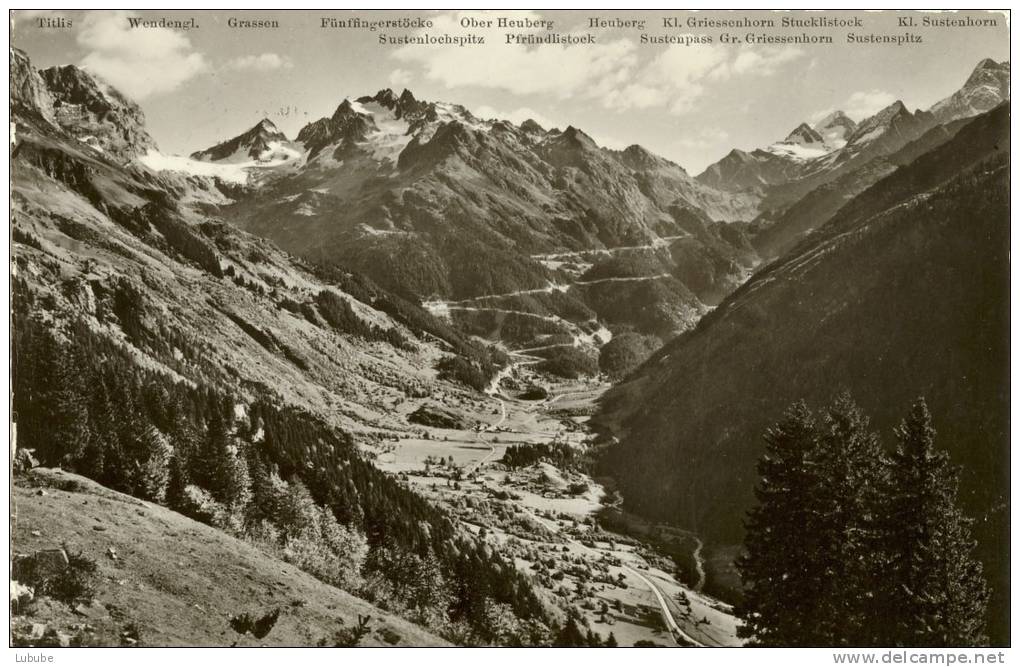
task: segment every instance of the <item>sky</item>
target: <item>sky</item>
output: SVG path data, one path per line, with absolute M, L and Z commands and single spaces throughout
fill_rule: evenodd
M 13 13 L 12 43 L 27 52 L 37 68 L 72 63 L 86 68 L 140 103 L 150 132 L 164 153 L 188 154 L 237 135 L 267 116 L 292 139 L 303 125 L 331 114 L 344 98 L 371 95 L 382 88 L 410 89 L 418 99 L 461 103 L 477 116 L 521 122 L 529 116 L 547 128 L 574 125 L 612 149 L 637 143 L 696 174 L 734 148 L 748 150 L 781 140 L 802 121 L 813 122 L 837 108 L 858 120 L 899 99 L 911 109 L 926 108 L 959 88 L 980 59 L 1009 60 L 1008 22 L 1001 13 L 788 12 L 436 11 L 218 11 L 214 12 L 31 11 Z M 790 18 L 862 19 L 863 28 L 662 27 L 662 19 L 779 19 Z M 498 19 L 553 22 L 552 31 L 538 26 L 511 31 L 523 34 L 595 34 L 596 43 L 580 45 L 507 45 Z M 748 33 L 774 35 L 832 35 L 834 44 L 721 44 L 723 33 L 741 38 Z M 419 35 L 485 36 L 485 45 L 380 45 L 379 36 Z M 378 29 L 322 28 L 322 20 L 428 20 L 432 27 Z M 924 41 L 900 45 L 846 43 L 846 33 L 887 35 L 916 34 Z M 922 17 L 997 18 L 995 27 L 922 27 Z M 197 29 L 129 28 L 129 18 L 195 20 Z M 641 43 L 642 34 L 711 37 L 712 44 L 670 45 Z M 589 29 L 589 19 L 645 20 L 644 31 L 632 27 Z M 231 17 L 244 21 L 278 20 L 279 29 L 229 28 Z M 40 21 L 71 21 L 71 28 L 40 28 Z M 910 13 L 915 27 L 898 25 Z

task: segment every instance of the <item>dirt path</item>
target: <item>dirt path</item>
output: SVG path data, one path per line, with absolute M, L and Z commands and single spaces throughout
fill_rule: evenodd
M 628 282 L 637 282 L 649 280 L 658 280 L 672 277 L 667 273 L 663 273 L 654 275 L 644 276 L 616 277 L 588 280 L 578 280 L 573 284 L 585 286 L 605 283 Z
M 482 437 L 482 433 L 494 431 L 504 424 L 508 416 L 505 400 L 497 394 L 499 383 L 502 378 L 510 375 L 513 371 L 514 366 L 512 363 L 500 371 L 485 392 L 499 401 L 501 414 L 500 419 L 495 423 L 487 426 L 476 434 L 476 440 L 480 443 L 488 445 L 490 450 L 489 453 L 477 462 L 468 470 L 468 474 L 474 474 L 494 456 L 497 450 L 493 444 Z
M 700 592 L 705 584 L 706 578 L 706 574 L 704 566 L 704 561 L 702 555 L 704 544 L 702 540 L 696 536 L 693 536 L 697 543 L 696 547 L 692 554 L 695 564 L 698 579 L 694 587 L 695 591 Z
M 669 236 L 656 238 L 652 243 L 632 246 L 619 246 L 610 248 L 592 249 L 557 253 L 532 255 L 531 258 L 539 260 L 551 260 L 555 261 L 575 257 L 581 257 L 587 255 L 611 255 L 622 252 L 652 250 L 664 248 L 668 246 L 670 242 L 687 237 L 687 233 L 682 235 Z

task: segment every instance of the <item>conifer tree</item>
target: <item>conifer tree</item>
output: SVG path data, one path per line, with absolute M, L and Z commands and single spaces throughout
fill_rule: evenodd
M 31 445 L 46 462 L 73 466 L 75 461 L 79 460 L 88 441 L 87 418 L 88 414 L 84 399 L 84 376 L 78 363 L 78 355 L 62 347 L 54 334 L 43 330 L 38 336 L 34 349 L 33 378 L 34 390 L 30 395 L 32 416 L 36 418 L 33 424 Z
M 826 412 L 822 425 L 816 467 L 819 474 L 817 496 L 813 499 L 819 551 L 817 601 L 813 624 L 819 634 L 811 642 L 823 646 L 871 646 L 879 644 L 885 621 L 884 614 L 876 614 L 875 593 L 887 560 L 883 550 L 882 526 L 879 521 L 887 482 L 887 459 L 877 435 L 871 431 L 868 419 L 847 393 L 842 393 Z
M 189 477 L 186 459 L 179 448 L 174 450 L 170 460 L 167 487 L 165 497 L 167 506 L 176 511 L 181 511 L 185 506 L 186 499 L 185 490 L 191 482 Z
M 572 614 L 557 635 L 554 641 L 554 646 L 559 647 L 581 647 L 587 645 L 585 636 L 581 631 L 575 618 Z
M 743 599 L 737 611 L 744 620 L 740 635 L 761 646 L 787 646 L 811 643 L 815 618 L 814 593 L 818 585 L 818 541 L 815 535 L 818 522 L 814 510 L 818 481 L 811 460 L 816 448 L 819 434 L 812 414 L 802 401 L 789 408 L 782 421 L 769 428 L 765 435 L 765 452 L 758 465 L 760 480 L 755 491 L 759 505 L 750 512 L 746 527 L 745 554 L 738 561 L 737 566 L 746 585 Z
M 229 433 L 226 421 L 221 411 L 215 410 L 210 416 L 207 426 L 207 435 L 202 454 L 203 472 L 201 485 L 209 491 L 215 499 L 233 511 L 245 507 L 250 496 L 250 481 L 246 463 L 243 457 L 238 455 L 237 445 Z
M 160 503 L 165 502 L 170 473 L 169 464 L 173 451 L 165 435 L 152 425 L 140 421 L 141 426 L 137 430 L 133 454 L 134 463 L 131 484 L 134 495 Z
M 980 563 L 973 558 L 974 542 L 970 533 L 970 523 L 957 506 L 958 475 L 944 451 L 935 449 L 935 432 L 925 401 L 919 398 L 896 432 L 898 445 L 892 457 L 889 501 L 887 515 L 887 549 L 890 554 L 890 566 L 886 574 L 886 604 L 894 610 L 886 627 L 892 634 L 885 636 L 885 643 L 906 646 L 979 646 L 985 643 L 984 620 L 988 594 Z

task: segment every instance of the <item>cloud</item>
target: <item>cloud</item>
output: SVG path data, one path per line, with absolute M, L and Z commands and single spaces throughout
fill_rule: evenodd
M 227 69 L 257 71 L 263 72 L 291 68 L 293 64 L 288 57 L 279 55 L 275 53 L 264 53 L 259 55 L 251 55 L 235 58 L 227 62 L 225 66 Z
M 172 91 L 188 80 L 208 70 L 209 66 L 203 54 L 194 51 L 190 41 L 185 35 L 171 29 L 163 28 L 130 29 L 126 18 L 134 15 L 127 12 L 112 12 L 94 12 L 85 16 L 77 41 L 87 52 L 81 62 L 83 67 L 105 80 L 129 96 L 138 99 Z
M 867 118 L 896 101 L 896 97 L 892 93 L 876 89 L 868 91 L 862 91 L 854 92 L 847 100 L 844 111 L 847 115 L 856 120 Z
M 851 94 L 841 108 L 846 115 L 857 121 L 862 120 L 873 115 L 896 101 L 896 96 L 891 93 L 876 89 L 868 91 L 858 91 Z M 816 123 L 837 110 L 837 107 L 828 107 L 811 114 L 808 119 L 811 124 Z
M 389 76 L 389 81 L 392 86 L 397 88 L 401 88 L 405 87 L 413 80 L 413 76 L 411 72 L 407 70 L 398 68 L 398 69 L 393 70 Z
M 705 91 L 706 81 L 711 78 L 720 78 L 716 73 L 726 66 L 728 50 L 719 46 L 698 44 L 682 48 L 669 48 L 662 51 L 650 61 L 632 68 L 627 74 L 628 82 L 619 86 L 612 80 L 604 81 L 600 95 L 603 106 L 618 111 L 665 106 L 671 114 L 681 115 L 691 110 Z
M 728 132 L 719 128 L 711 127 L 704 127 L 693 133 L 683 136 L 676 141 L 676 145 L 690 149 L 702 149 L 712 147 L 728 140 L 730 136 Z
M 393 57 L 402 62 L 421 66 L 425 76 L 450 88 L 469 86 L 500 89 L 519 95 L 538 94 L 571 97 L 597 81 L 617 73 L 634 59 L 635 44 L 627 40 L 619 40 L 582 47 L 547 44 L 533 46 L 504 44 L 502 37 L 506 30 L 493 28 L 472 28 L 471 32 L 485 37 L 485 44 L 470 47 L 470 54 L 463 48 L 453 45 L 430 46 L 426 49 L 415 45 L 402 46 L 393 52 Z M 429 34 L 461 33 L 460 19 L 468 13 L 455 13 L 436 16 Z M 542 19 L 538 13 L 526 11 L 500 13 L 512 19 Z M 539 35 L 547 31 L 540 29 L 519 29 L 516 33 Z
M 651 58 L 630 39 L 622 38 L 579 47 L 555 44 L 523 45 L 505 43 L 504 29 L 472 28 L 471 32 L 485 37 L 486 44 L 472 47 L 470 57 L 464 57 L 464 49 L 455 45 L 424 48 L 408 45 L 395 50 L 392 57 L 410 66 L 418 65 L 426 78 L 443 83 L 447 88 L 476 87 L 501 90 L 517 95 L 540 95 L 546 97 L 592 99 L 606 109 L 618 112 L 658 107 L 680 116 L 695 107 L 709 85 L 742 76 L 771 76 L 787 64 L 802 57 L 805 52 L 796 48 L 759 47 L 738 52 L 718 45 L 675 46 L 655 51 Z M 430 33 L 459 32 L 462 13 L 450 13 L 435 18 Z M 541 15 L 532 11 L 507 12 L 507 18 L 541 20 Z M 535 28 L 514 31 L 541 36 L 547 30 Z
M 757 50 L 742 50 L 733 62 L 731 67 L 733 74 L 740 75 L 773 76 L 784 65 L 800 58 L 805 55 L 804 51 L 795 47 L 782 48 L 778 47 L 762 47 Z
M 827 107 L 827 108 L 817 111 L 811 114 L 808 118 L 808 122 L 813 125 L 813 124 L 817 123 L 832 113 L 837 110 L 833 107 Z

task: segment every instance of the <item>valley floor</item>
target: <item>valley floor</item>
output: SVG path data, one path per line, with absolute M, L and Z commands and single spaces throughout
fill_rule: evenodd
M 396 475 L 423 494 L 444 506 L 536 582 L 539 595 L 565 618 L 569 609 L 586 618 L 593 631 L 604 639 L 612 633 L 621 647 L 644 641 L 667 646 L 737 646 L 740 642 L 729 606 L 695 590 L 703 580 L 696 575 L 688 586 L 679 581 L 673 561 L 650 542 L 598 528 L 597 514 L 603 509 L 604 490 L 588 476 L 545 463 L 512 469 L 499 462 L 511 445 L 560 442 L 584 449 L 590 436 L 586 423 L 596 400 L 608 385 L 594 381 L 566 381 L 550 384 L 547 377 L 540 380 L 524 365 L 516 365 L 510 375 L 485 396 L 449 393 L 437 397 L 407 400 L 395 409 L 406 416 L 425 404 L 440 404 L 443 409 L 464 416 L 465 428 L 457 429 L 423 427 L 365 448 L 380 468 Z M 513 398 L 514 388 L 534 383 L 545 384 L 548 397 L 532 401 Z M 697 537 L 687 534 L 688 557 L 700 558 Z

